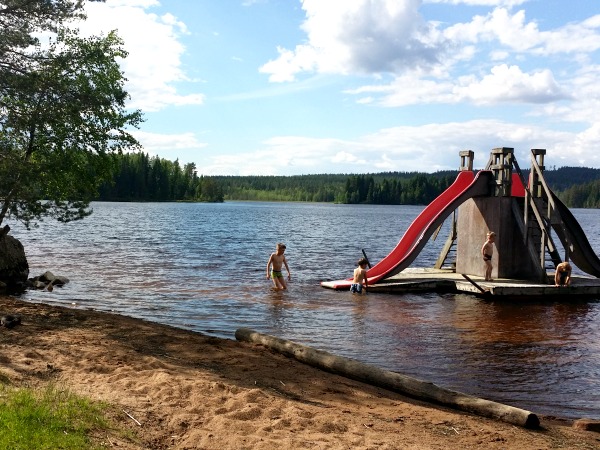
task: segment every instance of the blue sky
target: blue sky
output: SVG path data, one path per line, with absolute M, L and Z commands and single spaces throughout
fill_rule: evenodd
M 600 168 L 600 8 L 597 0 L 334 0 L 109 0 L 87 5 L 88 21 L 80 26 L 83 34 L 117 31 L 130 55 L 122 64 L 131 98 L 130 107 L 142 109 L 146 120 L 135 134 L 148 154 L 196 165 L 200 175 L 286 175 L 336 173 L 372 173 L 386 171 L 433 171 L 459 168 L 459 150 L 475 150 L 475 168 L 484 167 L 493 147 L 513 147 L 521 168 L 529 167 L 530 148 L 547 148 L 546 167 L 581 166 Z

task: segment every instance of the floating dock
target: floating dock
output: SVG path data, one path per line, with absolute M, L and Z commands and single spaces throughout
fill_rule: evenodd
M 402 293 L 435 291 L 472 294 L 490 298 L 549 298 L 572 299 L 583 297 L 600 297 L 600 260 L 574 216 L 548 186 L 543 177 L 545 149 L 531 149 L 531 168 L 527 182 L 514 156 L 514 148 L 502 147 L 492 149 L 486 168 L 478 171 L 473 170 L 474 153 L 469 150 L 460 152 L 461 164 L 456 180 L 418 215 L 410 225 L 394 249 L 384 258 L 368 270 L 368 283 L 370 292 Z M 435 238 L 443 223 L 451 215 L 452 221 L 450 234 L 433 268 L 410 268 L 411 264 L 431 238 Z M 491 258 L 493 281 L 485 281 L 481 275 L 484 270 L 481 248 L 488 230 L 494 231 L 497 236 Z M 563 261 L 573 263 L 583 275 L 572 273 L 570 286 L 554 287 L 554 272 Z M 347 291 L 353 281 L 349 279 L 321 282 L 322 287 Z M 557 243 L 562 245 L 562 256 Z M 449 257 L 453 248 L 454 259 Z
M 400 273 L 368 287 L 368 292 L 397 294 L 433 292 L 444 293 L 462 293 L 487 298 L 514 300 L 527 299 L 533 300 L 570 299 L 574 300 L 585 297 L 600 298 L 600 279 L 581 275 L 572 275 L 571 285 L 567 287 L 557 287 L 549 281 L 553 279 L 553 274 L 549 274 L 548 284 L 544 284 L 523 280 L 502 278 L 491 281 L 485 281 L 482 276 L 469 275 L 468 279 L 450 269 L 420 268 L 408 268 Z M 325 280 L 321 285 L 332 289 L 334 285 L 328 286 Z

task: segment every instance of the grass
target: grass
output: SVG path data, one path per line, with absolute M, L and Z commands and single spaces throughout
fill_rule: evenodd
M 0 449 L 31 450 L 55 449 L 72 450 L 79 449 L 92 450 L 105 448 L 91 437 L 99 431 L 111 428 L 109 421 L 105 417 L 106 405 L 89 400 L 52 386 L 41 389 L 17 388 L 0 383 Z

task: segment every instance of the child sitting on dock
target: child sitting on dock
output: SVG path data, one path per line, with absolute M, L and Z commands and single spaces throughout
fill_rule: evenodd
M 492 281 L 491 275 L 493 267 L 491 262 L 493 254 L 493 245 L 495 241 L 495 232 L 491 231 L 486 234 L 487 238 L 481 249 L 482 259 L 483 257 L 484 265 L 485 281 Z
M 354 270 L 353 281 L 349 290 L 353 293 L 362 293 L 364 283 L 365 294 L 366 293 L 368 284 L 367 272 L 368 260 L 365 258 L 361 258 L 357 263 L 358 267 Z
M 555 278 L 555 286 L 559 287 L 564 286 L 569 286 L 571 281 L 571 276 L 572 268 L 569 262 L 566 261 L 561 263 L 556 267 Z

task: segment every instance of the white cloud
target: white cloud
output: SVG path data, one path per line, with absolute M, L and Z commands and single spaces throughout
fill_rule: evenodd
M 564 90 L 570 93 L 570 102 L 554 103 L 548 104 L 535 110 L 531 115 L 545 116 L 558 123 L 565 122 L 588 124 L 594 125 L 598 120 L 598 112 L 600 109 L 600 84 L 598 81 L 600 78 L 600 65 L 590 65 L 583 67 L 575 73 L 565 83 Z
M 511 7 L 521 5 L 531 0 L 424 0 L 424 3 L 444 3 L 454 5 L 460 5 L 462 4 L 472 6 L 502 6 Z
M 306 14 L 306 19 L 302 27 L 307 35 L 307 43 L 297 45 L 294 50 L 278 48 L 279 57 L 268 62 L 260 68 L 261 72 L 270 74 L 270 82 L 293 81 L 297 75 L 303 72 L 313 72 L 335 74 L 401 72 L 408 68 L 422 67 L 431 68 L 439 63 L 441 53 L 445 52 L 447 43 L 433 25 L 425 22 L 418 11 L 422 0 L 331 0 L 327 1 L 315 0 L 301 0 Z
M 424 79 L 415 74 L 407 75 L 398 77 L 388 84 L 366 86 L 345 92 L 356 95 L 371 94 L 379 94 L 380 98 L 376 101 L 380 106 L 393 107 L 435 103 L 442 104 L 446 103 L 451 104 L 469 102 L 477 105 L 520 104 L 534 104 L 549 103 L 570 97 L 554 78 L 552 72 L 547 69 L 531 73 L 524 73 L 518 66 L 508 66 L 504 64 L 492 68 L 491 73 L 484 76 L 480 79 L 473 75 L 460 77 L 455 80 L 438 81 L 433 79 Z M 365 97 L 360 97 L 358 102 L 365 103 Z M 372 98 L 368 95 L 369 100 L 373 102 Z
M 547 69 L 530 74 L 524 73 L 516 66 L 508 66 L 504 64 L 491 68 L 491 74 L 487 75 L 480 80 L 474 80 L 454 89 L 459 100 L 469 100 L 476 104 L 523 103 L 547 103 L 568 98 L 567 94 L 563 92 L 554 78 L 551 71 Z
M 259 71 L 270 75 L 269 80 L 274 82 L 293 81 L 299 74 L 309 72 L 336 74 L 367 74 L 390 73 L 400 75 L 417 70 L 432 75 L 454 65 L 456 61 L 473 59 L 479 50 L 473 44 L 496 44 L 489 57 L 507 59 L 509 52 L 542 55 L 561 53 L 591 52 L 600 48 L 600 18 L 594 16 L 580 23 L 573 23 L 554 30 L 541 31 L 536 21 L 527 21 L 524 9 L 513 13 L 508 9 L 525 1 L 458 1 L 446 3 L 496 6 L 488 15 L 475 15 L 470 22 L 453 24 L 442 30 L 439 22 L 426 22 L 419 12 L 421 0 L 338 0 L 332 1 L 302 0 L 306 18 L 302 26 L 308 40 L 292 49 L 277 47 L 278 57 L 263 65 Z
M 452 93 L 453 85 L 449 82 L 438 82 L 434 80 L 422 78 L 415 74 L 411 74 L 397 77 L 390 84 L 384 84 L 365 86 L 355 89 L 346 91 L 346 93 L 358 95 L 370 94 L 380 95 L 376 100 L 372 95 L 358 98 L 358 103 L 365 103 L 367 98 L 370 103 L 375 103 L 387 107 L 398 107 L 418 104 L 435 103 L 455 103 L 457 99 L 456 95 Z
M 295 52 L 277 46 L 277 50 L 279 57 L 275 60 L 269 61 L 260 68 L 260 72 L 271 74 L 269 80 L 273 82 L 283 82 L 294 81 L 297 73 L 313 71 L 317 69 L 319 56 L 317 51 L 313 47 L 305 45 L 298 45 Z
M 259 150 L 236 155 L 215 156 L 203 155 L 202 165 L 198 160 L 199 171 L 208 175 L 230 174 L 243 175 L 282 175 L 324 173 L 360 173 L 388 171 L 418 171 L 457 170 L 460 164 L 459 152 L 468 149 L 475 151 L 475 167 L 482 170 L 487 162 L 490 150 L 497 147 L 515 147 L 515 155 L 522 168 L 529 168 L 530 148 L 544 148 L 548 150 L 547 165 L 578 165 L 598 166 L 600 162 L 598 154 L 589 150 L 600 145 L 600 122 L 579 133 L 559 131 L 536 126 L 493 120 L 473 120 L 464 122 L 435 123 L 419 126 L 403 126 L 387 128 L 352 141 L 347 140 L 306 138 L 294 136 L 282 136 L 265 141 Z
M 346 151 L 340 151 L 331 157 L 331 162 L 335 164 L 343 164 L 348 163 L 353 164 L 358 163 L 365 164 L 367 160 L 361 159 L 356 155 L 353 154 Z
M 444 30 L 444 36 L 454 41 L 476 43 L 482 42 L 497 41 L 501 44 L 511 49 L 518 51 L 525 51 L 534 47 L 540 44 L 542 40 L 537 24 L 531 22 L 527 23 L 525 19 L 525 12 L 521 10 L 511 15 L 507 9 L 501 8 L 496 8 L 492 12 L 485 16 L 476 15 L 469 23 L 459 23 L 451 26 Z
M 457 24 L 450 26 L 443 31 L 444 37 L 454 42 L 471 43 L 498 42 L 506 50 L 537 55 L 547 55 L 561 53 L 593 52 L 600 48 L 600 16 L 593 16 L 584 21 L 576 23 L 570 23 L 556 29 L 541 32 L 537 23 L 533 21 L 527 21 L 524 9 L 513 13 L 505 8 L 496 8 L 486 16 L 476 15 L 470 22 Z M 495 52 L 501 50 L 496 47 Z
M 181 59 L 185 49 L 179 38 L 188 33 L 186 25 L 171 14 L 157 15 L 146 10 L 160 4 L 154 0 L 109 0 L 105 3 L 87 2 L 86 7 L 88 19 L 79 25 L 82 35 L 93 35 L 106 34 L 114 29 L 124 41 L 124 47 L 130 53 L 121 65 L 128 81 L 126 87 L 132 98 L 129 106 L 147 111 L 157 111 L 171 105 L 198 105 L 204 102 L 204 95 L 200 93 L 180 94 L 177 88 L 178 83 L 190 81 L 183 71 Z
M 600 49 L 600 14 L 581 22 L 568 24 L 556 30 L 540 33 L 543 40 L 543 47 L 536 50 L 536 54 L 547 55 L 561 53 L 590 53 Z
M 596 149 L 600 147 L 600 122 L 595 123 L 589 128 L 581 133 L 578 134 L 574 143 L 574 148 L 587 148 L 588 151 L 582 154 L 588 154 L 592 153 L 597 154 L 597 151 L 590 152 L 590 149 Z M 569 155 L 570 149 L 565 147 L 565 154 Z
M 594 16 L 580 23 L 568 24 L 555 30 L 541 31 L 535 22 L 527 21 L 524 9 L 511 14 L 507 8 L 524 2 L 518 1 L 490 1 L 452 2 L 504 7 L 497 7 L 487 15 L 476 15 L 470 22 L 451 25 L 442 31 L 438 30 L 439 24 L 426 23 L 418 12 L 420 0 L 360 0 L 323 2 L 316 0 L 302 0 L 307 19 L 302 26 L 307 35 L 307 43 L 300 44 L 293 50 L 278 47 L 279 57 L 261 66 L 261 72 L 270 74 L 270 82 L 294 81 L 299 73 L 314 72 L 341 74 L 366 74 L 391 73 L 397 77 L 390 95 L 380 103 L 386 106 L 400 106 L 419 102 L 446 102 L 459 101 L 463 98 L 481 104 L 495 104 L 499 101 L 525 103 L 540 103 L 565 98 L 550 69 L 540 68 L 526 74 L 514 64 L 494 67 L 498 60 L 508 61 L 512 55 L 528 54 L 540 56 L 555 53 L 576 53 L 582 62 L 587 61 L 579 55 L 600 49 L 600 18 Z M 474 77 L 464 86 L 443 81 L 459 69 L 455 65 L 460 61 L 466 62 L 481 54 L 483 43 L 495 46 L 489 53 L 489 61 L 479 57 L 477 63 L 482 66 L 489 64 L 491 73 L 478 82 Z M 412 92 L 406 92 L 406 79 L 415 80 L 417 74 L 428 78 L 409 85 Z M 379 89 L 368 85 L 364 90 L 373 92 Z
M 266 3 L 269 1 L 267 0 L 245 0 L 242 2 L 242 6 L 248 7 L 252 6 L 256 4 Z
M 147 132 L 139 130 L 134 130 L 130 132 L 142 145 L 144 149 L 143 151 L 152 155 L 156 155 L 165 151 L 178 150 L 195 150 L 206 147 L 206 143 L 200 142 L 194 133 L 189 132 L 178 134 L 162 134 Z

